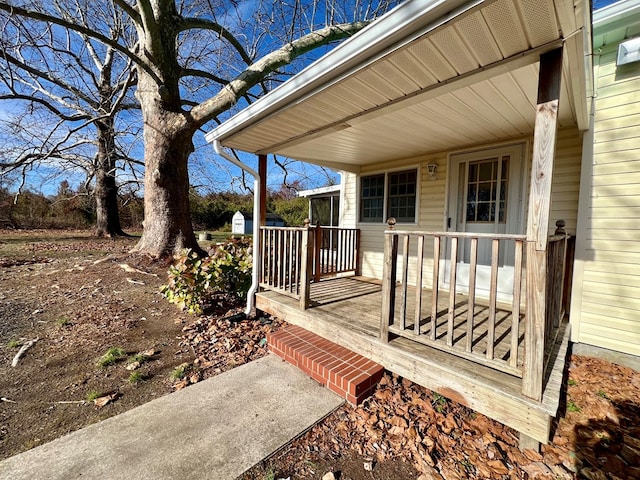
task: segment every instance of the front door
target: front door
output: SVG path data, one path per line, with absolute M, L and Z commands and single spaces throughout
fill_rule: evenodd
M 524 183 L 523 179 L 525 151 L 524 144 L 517 144 L 508 146 L 454 155 L 450 159 L 450 167 L 448 231 L 500 234 L 510 233 L 515 234 L 524 233 Z M 510 301 L 512 297 L 514 262 L 514 242 L 501 242 L 500 249 L 498 277 L 498 300 L 503 301 Z M 491 275 L 491 240 L 481 239 L 478 244 L 476 279 L 476 296 L 488 298 Z M 456 278 L 456 290 L 463 293 L 468 291 L 469 281 L 470 240 L 459 241 L 458 258 L 458 268 Z M 445 263 L 443 282 L 448 285 L 450 271 L 450 250 L 451 246 L 449 241 Z

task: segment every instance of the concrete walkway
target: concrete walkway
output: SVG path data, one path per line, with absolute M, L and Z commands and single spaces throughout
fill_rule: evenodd
M 293 366 L 271 354 L 266 357 L 234 369 L 116 416 L 0 462 L 0 479 L 61 480 L 78 479 L 185 479 L 233 479 L 310 427 L 344 402 L 339 396 L 324 388 Z

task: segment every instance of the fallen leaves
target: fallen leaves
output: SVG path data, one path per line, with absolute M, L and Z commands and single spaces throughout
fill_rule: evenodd
M 107 394 L 94 399 L 93 401 L 94 405 L 98 408 L 102 408 L 108 404 L 116 400 L 120 395 L 117 391 L 113 393 Z
M 231 309 L 223 315 L 199 317 L 194 323 L 188 325 L 183 328 L 183 340 L 181 345 L 192 349 L 196 357 L 193 363 L 193 373 L 185 377 L 174 385 L 175 389 L 183 388 L 188 385 L 264 356 L 268 353 L 266 338 L 267 333 L 277 330 L 282 325 L 282 321 L 267 319 L 243 319 L 244 315 L 239 314 L 240 309 Z
M 386 373 L 372 396 L 358 407 L 345 405 L 291 445 L 269 468 L 290 473 L 294 478 L 305 478 L 302 458 L 309 462 L 322 461 L 329 465 L 351 451 L 372 464 L 374 473 L 377 464 L 396 459 L 409 461 L 418 472 L 418 480 L 490 479 L 495 480 L 568 480 L 576 478 L 601 479 L 640 479 L 640 407 L 635 403 L 640 393 L 640 373 L 597 359 L 572 356 L 568 397 L 582 408 L 579 413 L 571 412 L 560 418 L 552 443 L 542 446 L 541 453 L 531 450 L 519 451 L 517 432 L 476 412 L 395 375 Z

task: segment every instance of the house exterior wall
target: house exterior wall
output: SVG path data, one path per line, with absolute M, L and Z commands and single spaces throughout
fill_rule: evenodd
M 594 56 L 595 112 L 592 133 L 592 154 L 584 155 L 583 164 L 573 296 L 571 308 L 572 340 L 640 356 L 640 62 L 616 67 L 617 43 L 603 48 L 599 55 Z
M 447 194 L 448 174 L 447 170 L 449 155 L 453 152 L 442 152 L 415 158 L 364 167 L 358 175 L 351 173 L 343 173 L 343 202 L 341 226 L 361 229 L 361 242 L 362 276 L 381 278 L 383 267 L 383 242 L 386 225 L 382 223 L 376 224 L 359 222 L 359 176 L 418 167 L 419 178 L 417 223 L 396 225 L 396 230 L 431 231 L 446 231 Z M 556 219 L 564 219 L 567 223 L 566 230 L 573 235 L 576 230 L 577 214 L 580 180 L 580 166 L 582 154 L 582 139 L 575 127 L 559 130 L 558 136 L 552 186 L 552 203 L 550 215 L 550 233 L 554 232 Z M 431 242 L 425 242 L 424 267 L 427 272 L 433 268 L 433 246 Z M 430 180 L 427 171 L 428 163 L 438 163 L 436 180 Z M 531 152 L 527 152 L 525 160 L 527 164 L 525 176 L 528 190 L 528 182 L 531 166 Z M 424 275 L 423 284 L 427 289 L 432 287 L 432 279 L 430 275 Z M 409 268 L 409 280 L 415 275 L 415 270 L 411 265 L 415 265 L 415 256 Z M 521 138 L 513 141 L 531 143 L 531 139 Z M 528 199 L 528 194 L 523 196 L 525 204 Z M 415 255 L 413 248 L 409 253 Z

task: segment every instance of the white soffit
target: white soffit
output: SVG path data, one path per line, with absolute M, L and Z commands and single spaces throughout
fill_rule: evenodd
M 328 70 L 325 85 L 314 92 L 268 112 L 273 103 L 267 95 L 252 106 L 255 115 L 241 114 L 207 135 L 208 140 L 219 139 L 224 146 L 255 153 L 275 153 L 320 164 L 354 166 L 412 156 L 530 134 L 533 130 L 537 90 L 538 60 L 540 54 L 560 45 L 563 36 L 581 35 L 587 6 L 585 0 L 574 0 L 574 8 L 567 8 L 567 0 L 497 0 L 484 2 L 479 1 L 454 19 L 373 61 L 363 60 L 351 74 L 335 80 Z M 582 79 L 573 70 L 569 56 L 577 52 L 565 50 L 565 71 L 560 111 L 560 126 L 575 125 L 577 112 L 583 112 L 580 100 L 569 94 Z

